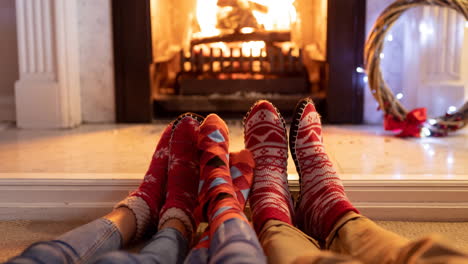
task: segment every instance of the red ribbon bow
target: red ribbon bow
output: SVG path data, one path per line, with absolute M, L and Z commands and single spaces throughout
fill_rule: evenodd
M 427 113 L 426 108 L 418 108 L 413 110 L 407 114 L 405 120 L 401 121 L 390 115 L 386 113 L 384 120 L 384 130 L 399 131 L 401 132 L 396 136 L 401 137 L 420 137 L 421 128 L 423 123 L 427 120 Z

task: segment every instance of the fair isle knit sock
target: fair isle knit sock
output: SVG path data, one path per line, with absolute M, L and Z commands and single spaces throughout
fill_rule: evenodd
M 293 209 L 291 195 L 288 188 L 287 175 L 287 166 L 288 150 L 286 130 L 284 121 L 275 107 L 269 101 L 261 100 L 254 104 L 254 105 L 244 119 L 244 140 L 246 148 L 252 153 L 255 161 L 254 177 L 250 202 L 255 230 L 258 234 L 266 221 L 273 219 L 282 221 L 289 224 L 293 224 Z
M 169 148 L 169 144 L 173 123 L 171 123 L 166 127 L 161 136 L 151 160 L 150 165 L 142 182 L 139 187 L 123 200 L 116 204 L 114 208 L 125 207 L 129 208 L 135 215 L 137 227 L 136 233 L 134 239 L 137 240 L 143 235 L 150 223 L 156 223 L 159 215 L 159 211 L 162 205 L 164 199 L 163 194 L 166 183 Z
M 181 221 L 185 226 L 190 236 L 194 230 L 195 224 L 193 211 L 197 205 L 197 186 L 199 179 L 199 158 L 198 151 L 196 144 L 199 128 L 199 122 L 194 116 L 185 116 L 175 122 L 170 142 L 169 161 L 166 201 L 161 210 L 160 216 L 159 227 L 161 227 L 167 220 L 175 218 Z
M 358 213 L 358 211 L 350 202 L 346 196 L 344 190 L 341 180 L 336 173 L 332 163 L 325 151 L 322 142 L 322 133 L 320 117 L 315 108 L 311 99 L 307 98 L 300 101 L 296 107 L 293 122 L 291 126 L 290 137 L 290 144 L 291 152 L 297 168 L 300 178 L 301 196 L 296 208 L 297 224 L 303 231 L 315 238 L 322 244 L 338 220 L 346 213 L 352 211 Z

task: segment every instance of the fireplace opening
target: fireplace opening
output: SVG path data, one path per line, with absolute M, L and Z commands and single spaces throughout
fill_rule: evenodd
M 163 75 L 161 71 L 156 71 L 153 94 L 156 117 L 188 111 L 203 112 L 215 112 L 223 114 L 246 112 L 252 103 L 259 99 L 269 99 L 283 112 L 289 112 L 297 100 L 306 96 L 312 96 L 318 108 L 323 108 L 322 102 L 326 95 L 326 62 L 315 59 L 313 54 L 305 54 L 301 42 L 300 21 L 294 0 L 197 0 L 193 10 L 187 11 L 189 17 L 194 17 L 180 27 L 179 32 L 186 32 L 186 38 L 167 50 L 181 49 L 177 52 L 167 52 L 161 59 L 157 59 L 158 69 L 165 69 Z M 314 45 L 321 41 L 325 48 L 323 36 L 317 35 L 314 41 Z M 160 35 L 154 35 L 152 43 L 160 43 Z M 159 17 L 155 15 L 151 24 L 157 23 L 160 27 Z M 158 8 L 155 3 L 151 10 Z M 327 32 L 325 27 L 322 31 Z
M 364 43 L 365 0 L 179 0 L 148 0 L 136 1 L 116 0 L 112 2 L 113 22 L 117 121 L 122 122 L 149 122 L 160 117 L 173 117 L 183 112 L 190 111 L 201 113 L 215 112 L 224 116 L 232 114 L 237 117 L 246 112 L 256 100 L 265 99 L 272 101 L 286 117 L 291 112 L 299 99 L 306 96 L 312 97 L 325 122 L 336 123 L 362 123 L 363 79 L 361 74 L 356 72 L 356 68 L 362 66 L 362 55 Z

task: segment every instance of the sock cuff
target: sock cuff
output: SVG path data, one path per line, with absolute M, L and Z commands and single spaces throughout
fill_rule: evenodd
M 137 196 L 129 196 L 115 205 L 114 208 L 115 209 L 122 207 L 125 207 L 131 210 L 135 216 L 136 220 L 136 232 L 133 240 L 138 240 L 142 237 L 148 226 L 151 220 L 151 214 L 150 209 L 148 205 L 145 200 Z
M 187 233 L 189 233 L 189 238 L 193 232 L 193 227 L 192 222 L 189 216 L 181 209 L 176 207 L 173 207 L 168 209 L 161 214 L 159 222 L 158 229 L 160 229 L 162 225 L 169 220 L 174 218 L 179 220 L 183 223 L 187 230 Z

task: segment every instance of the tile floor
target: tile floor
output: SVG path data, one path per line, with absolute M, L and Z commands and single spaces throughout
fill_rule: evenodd
M 161 121 L 155 124 L 133 125 L 84 125 L 74 129 L 54 130 L 25 130 L 3 125 L 0 129 L 0 177 L 7 178 L 13 175 L 37 175 L 55 177 L 84 174 L 99 177 L 140 177 L 145 171 L 157 140 L 165 126 Z M 468 180 L 468 128 L 444 138 L 403 139 L 395 137 L 378 126 L 338 126 L 326 125 L 324 129 L 324 141 L 328 152 L 343 178 L 348 179 L 407 179 L 411 180 L 426 179 L 453 179 Z M 243 149 L 243 133 L 240 121 L 229 121 L 232 151 Z M 287 169 L 291 179 L 298 178 L 291 158 Z

